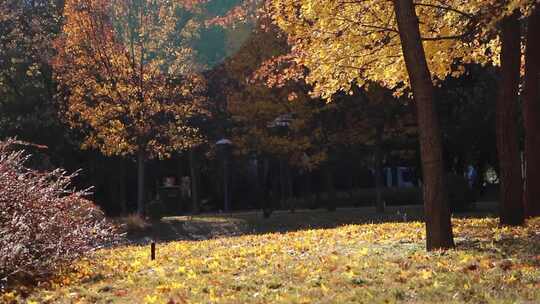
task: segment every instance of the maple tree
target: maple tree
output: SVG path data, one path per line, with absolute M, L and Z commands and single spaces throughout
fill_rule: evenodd
M 439 126 L 433 101 L 433 87 L 424 49 L 422 43 L 418 20 L 412 0 L 395 0 L 394 5 L 404 59 L 417 107 L 417 113 L 420 132 L 420 144 L 422 160 L 422 166 L 424 181 L 424 200 L 426 219 L 426 241 L 428 250 L 444 248 L 450 248 L 454 246 L 448 203 L 448 196 L 444 178 L 442 151 Z
M 463 72 L 463 66 L 453 64 L 472 62 L 499 64 L 497 56 L 500 50 L 499 38 L 496 34 L 495 25 L 510 14 L 518 7 L 527 12 L 536 1 L 445 1 L 413 3 L 413 19 L 418 19 L 420 45 L 425 51 L 425 56 L 410 56 L 408 64 L 405 54 L 404 41 L 414 28 L 398 29 L 399 19 L 387 1 L 363 1 L 359 2 L 337 1 L 292 1 L 284 0 L 267 2 L 267 8 L 275 23 L 287 33 L 292 47 L 291 56 L 295 62 L 305 66 L 309 71 L 306 81 L 314 85 L 314 94 L 329 98 L 337 91 L 350 91 L 351 85 L 371 80 L 392 88 L 405 89 L 411 85 L 417 96 L 419 88 L 415 89 L 411 82 L 418 64 L 410 64 L 411 60 L 426 60 L 427 79 L 436 83 L 448 75 L 457 76 Z M 434 162 L 443 162 L 440 153 L 432 150 L 439 150 L 437 123 L 431 110 L 423 117 L 419 107 L 419 121 L 421 145 L 432 144 L 434 149 L 429 149 L 436 157 L 428 161 L 425 156 L 424 166 Z M 432 181 L 434 185 L 425 185 L 425 191 L 432 191 L 431 187 L 444 184 L 442 180 L 442 170 L 436 170 L 437 181 Z M 434 197 L 445 196 L 444 191 L 437 190 L 433 193 Z M 520 204 L 520 200 L 510 200 L 501 204 Z M 501 136 L 515 139 L 516 135 L 509 132 Z M 447 209 L 441 197 L 441 210 Z M 426 200 L 426 207 L 430 206 L 434 201 Z M 422 133 L 432 133 L 427 140 Z M 423 127 L 421 120 L 430 121 Z M 443 222 L 449 223 L 447 213 Z M 426 182 L 433 179 L 426 176 Z M 427 96 L 433 95 L 427 91 Z
M 190 10 L 194 10 L 197 1 L 175 1 L 159 2 L 147 0 L 127 0 L 117 1 L 93 0 L 71 0 L 65 2 L 63 33 L 55 43 L 57 55 L 52 63 L 55 71 L 55 79 L 60 83 L 60 92 L 64 97 L 64 115 L 70 125 L 85 131 L 87 135 L 82 147 L 97 148 L 107 155 L 136 155 L 138 166 L 138 213 L 144 213 L 144 163 L 148 158 L 169 156 L 172 151 L 182 150 L 203 141 L 197 129 L 190 124 L 190 118 L 204 114 L 203 108 L 205 84 L 202 76 L 197 73 L 198 67 L 194 59 L 194 52 L 190 44 L 197 35 L 199 23 L 191 17 Z
M 290 83 L 286 86 L 278 88 L 271 88 L 252 76 L 263 60 L 287 51 L 287 46 L 282 39 L 277 39 L 277 31 L 260 31 L 256 30 L 237 54 L 226 60 L 221 68 L 214 70 L 214 77 L 223 83 L 220 88 L 220 97 L 224 95 L 226 102 L 226 111 L 231 117 L 233 124 L 231 130 L 236 153 L 245 156 L 256 157 L 262 166 L 268 168 L 261 171 L 256 186 L 258 193 L 258 199 L 265 201 L 270 198 L 263 198 L 262 193 L 272 191 L 268 188 L 275 188 L 274 193 L 279 195 L 282 205 L 291 194 L 291 166 L 307 172 L 312 170 L 327 157 L 323 148 L 317 147 L 314 140 L 320 136 L 320 128 L 315 123 L 315 118 L 322 103 L 317 104 L 307 94 L 307 89 L 303 83 Z M 279 168 L 273 172 L 279 179 L 272 179 L 269 165 L 272 160 L 279 163 Z
M 400 102 L 392 102 L 391 90 L 377 89 L 377 85 L 373 84 L 368 92 L 357 87 L 353 95 L 343 94 L 336 96 L 333 103 L 326 103 L 319 98 L 310 97 L 307 93 L 309 88 L 300 77 L 282 82 L 277 78 L 283 73 L 290 73 L 289 69 L 295 69 L 295 73 L 302 73 L 297 69 L 288 65 L 278 66 L 269 62 L 288 52 L 288 47 L 280 37 L 279 29 L 271 26 L 261 30 L 257 30 L 238 53 L 225 62 L 223 70 L 217 69 L 218 77 L 222 82 L 226 74 L 230 79 L 223 84 L 220 92 L 224 92 L 227 99 L 227 109 L 233 121 L 232 133 L 237 153 L 245 155 L 255 155 L 267 165 L 269 158 L 276 158 L 280 164 L 280 184 L 286 184 L 278 193 L 290 193 L 290 172 L 292 168 L 300 173 L 305 189 L 310 188 L 312 171 L 320 171 L 326 191 L 330 195 L 328 209 L 335 209 L 335 178 L 332 176 L 336 169 L 340 153 L 358 146 L 371 147 L 380 146 L 382 142 L 405 128 L 395 121 L 396 115 L 390 114 L 400 106 Z M 279 131 L 276 125 L 280 119 L 287 119 L 288 126 Z M 267 184 L 263 173 L 262 184 Z M 380 199 L 378 206 L 383 205 Z M 378 143 L 375 137 L 380 137 Z
M 415 24 L 416 14 L 412 3 L 402 3 L 406 9 L 403 16 L 398 15 L 399 2 L 395 2 L 396 12 L 383 1 L 364 1 L 360 3 L 336 2 L 328 2 L 323 5 L 316 5 L 310 1 L 300 2 L 279 2 L 271 4 L 275 22 L 286 32 L 293 43 L 293 51 L 296 60 L 309 69 L 307 81 L 314 84 L 314 93 L 326 97 L 340 90 L 349 91 L 353 83 L 363 84 L 369 79 L 388 87 L 396 87 L 403 83 L 408 84 L 410 79 L 417 104 L 424 175 L 424 200 L 426 208 L 426 228 L 428 232 L 427 245 L 428 249 L 453 247 L 450 218 L 443 175 L 442 156 L 439 129 L 432 102 L 432 72 L 435 77 L 443 77 L 452 72 L 449 64 L 453 57 L 444 55 L 445 50 L 461 52 L 463 49 L 454 44 L 455 39 L 446 39 L 445 37 L 463 35 L 463 29 L 469 20 L 462 13 L 422 6 L 417 7 L 421 14 L 442 14 L 454 19 L 461 27 L 444 23 L 432 23 L 422 22 L 420 28 Z M 420 39 L 433 40 L 432 45 L 425 45 L 427 56 L 423 56 L 424 50 Z M 432 53 L 441 52 L 436 59 L 450 57 L 450 61 L 436 62 Z M 424 34 L 422 37 L 419 31 L 440 34 L 439 38 Z M 338 16 L 334 17 L 334 12 L 339 12 Z

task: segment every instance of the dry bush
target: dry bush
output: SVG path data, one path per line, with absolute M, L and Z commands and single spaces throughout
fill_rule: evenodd
M 147 229 L 151 226 L 146 220 L 137 214 L 129 214 L 129 215 L 117 219 L 116 221 L 121 224 L 122 228 L 127 232 L 136 232 L 143 231 Z
M 18 151 L 14 148 L 15 140 L 8 140 L 0 144 L 0 289 L 12 283 L 40 277 L 49 274 L 60 266 L 95 250 L 119 240 L 114 227 L 106 219 L 102 211 L 91 202 L 84 198 L 89 192 L 72 189 L 71 183 L 76 174 L 70 174 L 60 169 L 49 172 L 39 172 L 25 167 L 24 163 L 29 157 L 22 151 Z

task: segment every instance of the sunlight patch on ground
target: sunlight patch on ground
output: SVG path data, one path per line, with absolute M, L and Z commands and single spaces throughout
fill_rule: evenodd
M 445 302 L 463 303 L 467 301 L 492 303 L 540 301 L 540 218 L 530 220 L 525 228 L 499 228 L 496 219 L 453 219 L 454 232 L 458 249 L 445 252 L 426 253 L 424 247 L 424 224 L 419 222 L 348 225 L 337 228 L 243 236 L 200 241 L 182 241 L 158 244 L 156 261 L 149 261 L 149 246 L 130 246 L 101 251 L 91 258 L 82 260 L 50 282 L 44 284 L 30 296 L 30 301 L 56 303 L 93 302 L 138 303 L 314 303 Z M 4 299 L 17 296 L 8 293 Z

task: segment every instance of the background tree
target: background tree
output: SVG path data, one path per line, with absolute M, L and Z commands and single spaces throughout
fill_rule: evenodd
M 138 166 L 138 213 L 144 213 L 144 164 L 147 158 L 168 156 L 171 151 L 185 149 L 201 140 L 196 129 L 187 123 L 189 119 L 200 111 L 204 99 L 201 95 L 204 89 L 204 83 L 201 76 L 197 75 L 190 42 L 197 32 L 197 24 L 190 16 L 191 3 L 159 2 L 143 0 L 107 1 L 74 0 L 65 2 L 64 14 L 65 18 L 62 35 L 56 42 L 55 46 L 58 53 L 53 63 L 55 78 L 61 85 L 65 103 L 65 117 L 71 126 L 84 129 L 87 135 L 83 147 L 97 148 L 107 155 L 136 155 Z
M 52 103 L 52 97 L 55 90 L 51 75 L 51 70 L 48 62 L 53 51 L 51 43 L 59 31 L 58 18 L 62 8 L 56 5 L 56 1 L 49 0 L 35 1 L 15 1 L 7 0 L 0 3 L 0 111 L 3 115 L 0 118 L 0 136 L 30 136 L 45 127 L 58 128 L 58 124 L 55 120 L 55 109 Z
M 519 85 L 521 50 L 521 41 L 519 17 L 519 10 L 501 20 L 501 39 L 502 47 L 500 56 L 501 60 L 501 75 L 499 87 L 499 94 L 496 105 L 496 115 L 497 125 L 496 130 L 501 184 L 500 191 L 500 222 L 504 225 L 522 225 L 524 220 L 522 197 L 523 189 L 517 132 L 517 108 Z
M 525 70 L 523 100 L 523 113 L 525 132 L 525 193 L 524 197 L 527 216 L 540 216 L 540 135 L 540 100 L 540 4 L 536 4 L 533 11 L 527 20 L 527 28 L 525 54 Z

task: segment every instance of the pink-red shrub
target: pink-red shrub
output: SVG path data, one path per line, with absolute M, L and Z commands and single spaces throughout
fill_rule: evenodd
M 73 189 L 71 183 L 76 174 L 68 174 L 65 170 L 58 169 L 51 172 L 40 172 L 25 167 L 24 162 L 29 158 L 24 152 L 14 149 L 15 140 L 8 140 L 0 143 L 0 289 L 11 281 L 40 277 L 49 274 L 60 266 L 93 251 L 119 240 L 114 228 L 106 219 L 102 211 L 84 197 L 89 193 Z

